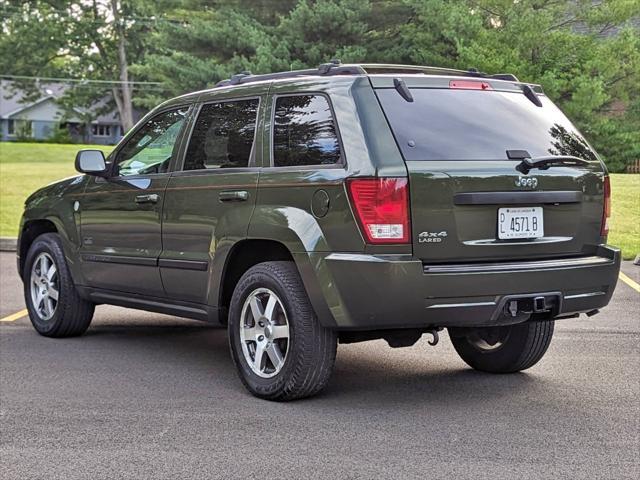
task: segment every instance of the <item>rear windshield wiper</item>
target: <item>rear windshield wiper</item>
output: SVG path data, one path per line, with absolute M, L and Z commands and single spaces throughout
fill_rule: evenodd
M 582 158 L 570 155 L 554 155 L 537 157 L 533 157 L 528 156 L 528 152 L 519 150 L 507 150 L 507 155 L 509 159 L 522 159 L 522 162 L 516 166 L 516 169 L 526 174 L 533 169 L 539 169 L 544 170 L 554 166 L 584 166 L 589 164 L 589 161 Z

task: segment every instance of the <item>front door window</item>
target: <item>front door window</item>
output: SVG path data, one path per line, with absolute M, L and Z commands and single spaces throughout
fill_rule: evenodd
M 125 176 L 163 173 L 167 172 L 176 142 L 186 117 L 187 109 L 184 108 L 161 113 L 150 120 L 132 136 L 117 154 L 116 163 L 116 176 Z

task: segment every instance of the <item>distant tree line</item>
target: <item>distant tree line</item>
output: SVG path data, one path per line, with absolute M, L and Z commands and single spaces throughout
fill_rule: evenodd
M 133 106 L 148 108 L 171 96 L 209 86 L 240 71 L 259 73 L 312 67 L 336 57 L 345 62 L 408 63 L 479 70 L 494 73 L 510 72 L 525 81 L 540 83 L 549 97 L 559 104 L 604 157 L 611 171 L 619 171 L 640 156 L 640 0 L 217 0 L 136 0 L 22 1 L 0 0 L 0 75 L 116 80 L 112 83 L 75 83 L 61 102 L 69 109 L 90 105 L 107 94 L 110 100 L 103 108 L 117 108 L 124 128 L 131 128 Z M 35 93 L 32 78 L 20 79 L 20 87 Z

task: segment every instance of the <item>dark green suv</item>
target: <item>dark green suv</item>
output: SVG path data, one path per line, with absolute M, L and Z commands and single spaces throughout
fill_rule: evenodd
M 109 303 L 227 325 L 231 353 L 242 381 L 255 396 L 282 401 L 311 395 L 323 389 L 333 368 L 337 343 L 384 338 L 393 348 L 412 345 L 426 332 L 436 337 L 445 326 L 457 352 L 472 368 L 492 372 L 515 372 L 532 366 L 543 356 L 551 340 L 555 319 L 592 315 L 610 302 L 620 265 L 619 251 L 606 245 L 611 190 L 604 165 L 578 131 L 537 85 L 521 83 L 512 75 L 393 65 L 346 65 L 334 62 L 315 69 L 266 75 L 239 74 L 211 89 L 171 99 L 148 114 L 106 158 L 97 150 L 79 151 L 75 165 L 82 175 L 47 186 L 28 198 L 20 230 L 18 267 L 31 320 L 38 333 L 53 337 L 82 334 L 89 326 L 96 304 Z

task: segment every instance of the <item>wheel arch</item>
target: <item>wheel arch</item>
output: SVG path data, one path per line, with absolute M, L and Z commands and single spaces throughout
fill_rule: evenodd
M 50 219 L 34 219 L 25 222 L 20 231 L 19 240 L 17 247 L 18 251 L 18 270 L 21 278 L 23 278 L 24 266 L 29 249 L 38 236 L 47 233 L 59 233 L 59 230 L 55 223 Z
M 221 323 L 226 323 L 231 298 L 236 285 L 244 273 L 253 266 L 268 261 L 294 261 L 290 251 L 280 242 L 268 239 L 245 239 L 234 243 L 226 257 L 221 277 L 218 302 L 219 312 L 219 319 Z
M 232 295 L 236 285 L 244 273 L 252 267 L 260 263 L 271 261 L 290 261 L 294 263 L 299 273 L 308 296 L 321 323 L 326 326 L 333 326 L 335 323 L 318 285 L 308 255 L 291 252 L 285 244 L 277 240 L 265 238 L 250 238 L 236 242 L 227 254 L 221 276 L 218 299 L 218 318 L 220 322 L 226 324 Z

